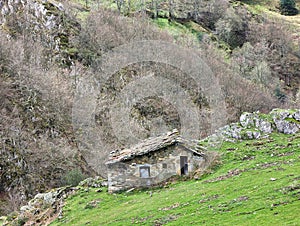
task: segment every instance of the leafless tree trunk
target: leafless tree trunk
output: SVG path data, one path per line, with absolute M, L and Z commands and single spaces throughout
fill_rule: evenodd
M 145 0 L 140 0 L 141 10 L 142 13 L 145 14 L 145 9 L 146 7 Z
M 124 0 L 115 0 L 116 4 L 117 4 L 118 12 L 121 13 L 122 7 L 124 3 Z
M 127 3 L 127 13 L 130 14 L 131 12 L 131 0 L 128 0 Z
M 174 5 L 174 0 L 170 0 L 168 1 L 169 5 L 169 20 L 173 20 L 174 16 L 173 13 L 174 7 L 173 9 Z
M 160 0 L 152 0 L 151 5 L 153 13 L 154 20 L 155 19 L 157 19 L 158 15 L 158 8 L 159 2 L 158 1 Z

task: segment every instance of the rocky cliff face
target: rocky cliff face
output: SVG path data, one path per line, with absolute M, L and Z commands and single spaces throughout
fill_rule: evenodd
M 63 63 L 70 63 L 71 59 L 73 56 L 69 49 L 71 48 L 70 39 L 73 35 L 78 34 L 80 27 L 79 23 L 67 13 L 62 3 L 56 1 L 40 0 L 2 0 L 0 3 L 0 24 L 3 30 L 4 30 L 12 37 L 21 35 L 32 34 L 40 38 L 44 46 L 52 52 Z
M 44 191 L 50 188 L 57 187 L 62 185 L 64 176 L 73 169 L 81 168 L 86 175 L 90 171 L 85 169 L 86 163 L 81 157 L 77 150 L 76 145 L 72 140 L 72 134 L 70 134 L 70 126 L 67 119 L 59 120 L 59 115 L 54 113 L 46 103 L 39 99 L 33 100 L 31 95 L 25 93 L 20 93 L 15 87 L 3 84 L 1 72 L 0 75 L 0 137 L 0 215 L 7 213 L 17 208 L 21 204 L 33 196 L 38 192 Z M 70 135 L 70 138 L 65 138 Z
M 66 104 L 63 111 L 57 110 L 58 100 L 54 101 L 54 89 L 64 90 L 72 95 L 70 89 L 66 91 L 66 87 L 73 85 L 70 80 L 63 79 L 65 71 L 57 66 L 56 62 L 65 66 L 73 61 L 68 51 L 70 47 L 70 38 L 80 30 L 80 25 L 67 14 L 62 4 L 56 1 L 38 0 L 0 0 L 0 113 L 0 215 L 17 208 L 23 202 L 37 193 L 61 185 L 63 176 L 73 169 L 79 169 L 88 174 L 87 164 L 78 151 L 72 133 L 72 128 L 69 115 L 70 106 Z M 54 64 L 53 69 L 46 68 L 41 64 L 42 58 L 52 62 L 46 65 Z M 56 73 L 57 69 L 57 85 L 51 76 Z M 59 94 L 58 99 L 63 100 L 67 96 Z M 35 43 L 41 44 L 41 49 L 36 49 Z M 57 88 L 62 85 L 65 88 Z M 47 93 L 48 97 L 41 92 Z M 51 86 L 49 90 L 44 89 Z

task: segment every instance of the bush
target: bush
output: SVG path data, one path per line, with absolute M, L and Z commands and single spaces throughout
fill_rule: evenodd
M 262 112 L 268 112 L 272 109 L 279 106 L 277 100 L 272 93 L 273 93 L 273 90 L 267 89 L 249 79 L 244 78 L 241 73 L 237 71 L 236 67 L 240 63 L 230 66 L 224 59 L 220 52 L 211 44 L 207 43 L 203 48 L 202 53 L 203 58 L 210 67 L 215 75 L 219 80 L 219 84 L 221 85 L 225 101 L 226 101 L 227 118 L 227 122 L 234 122 L 238 120 L 242 112 L 253 112 L 258 110 Z M 241 67 L 245 67 L 242 64 Z M 255 65 L 252 67 L 255 68 Z
M 294 0 L 280 0 L 280 10 L 281 14 L 286 15 L 294 15 L 298 14 L 298 9 L 296 8 L 296 4 Z
M 87 177 L 87 176 L 83 174 L 80 170 L 76 169 L 69 171 L 63 178 L 62 183 L 63 185 L 67 185 L 76 186 L 83 180 Z

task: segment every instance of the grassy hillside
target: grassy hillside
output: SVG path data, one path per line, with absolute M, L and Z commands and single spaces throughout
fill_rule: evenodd
M 262 140 L 248 141 L 236 143 L 224 143 L 219 151 L 222 155 L 222 164 L 211 173 L 197 180 L 185 181 L 178 181 L 162 188 L 109 195 L 104 188 L 102 192 L 97 189 L 81 189 L 75 194 L 67 199 L 63 211 L 63 216 L 50 225 L 165 225 L 268 225 L 274 224 L 281 225 L 300 225 L 300 220 L 298 216 L 300 201 L 300 135 L 283 135 L 273 134 L 268 138 Z
M 189 13 L 190 7 L 183 4 L 187 0 L 174 0 L 175 4 L 173 21 L 168 19 L 168 4 L 161 4 L 159 18 L 151 20 L 151 0 L 145 0 L 148 18 L 140 12 L 140 0 L 132 0 L 132 9 L 121 10 L 121 15 L 110 10 L 118 11 L 114 0 L 77 0 L 63 1 L 65 11 L 58 10 L 58 1 L 52 0 L 46 3 L 42 1 L 30 1 L 34 7 L 30 10 L 20 4 L 11 4 L 15 7 L 9 14 L 3 9 L 0 14 L 5 20 L 0 29 L 0 101 L 1 105 L 0 136 L 0 215 L 16 210 L 37 193 L 55 187 L 63 186 L 64 180 L 71 172 L 80 172 L 82 176 L 95 174 L 82 155 L 72 124 L 72 107 L 76 85 L 83 75 L 92 75 L 103 54 L 117 47 L 130 42 L 155 39 L 183 45 L 192 49 L 204 59 L 219 79 L 224 91 L 229 118 L 227 122 L 235 121 L 243 111 L 268 111 L 276 107 L 286 107 L 300 106 L 300 74 L 299 67 L 300 15 L 290 17 L 280 15 L 277 6 L 278 0 L 230 1 L 229 5 L 219 8 L 216 0 L 200 1 L 208 4 L 205 9 L 200 7 L 200 19 L 196 21 L 180 17 Z M 221 151 L 224 164 L 201 180 L 175 183 L 161 190 L 153 190 L 152 198 L 148 191 L 111 195 L 91 189 L 87 193 L 83 188 L 73 197 L 68 200 L 64 212 L 64 217 L 54 224 L 82 224 L 78 219 L 91 224 L 109 223 L 122 225 L 134 223 L 159 224 L 170 221 L 175 224 L 205 221 L 209 223 L 226 224 L 220 221 L 233 216 L 238 220 L 244 217 L 257 216 L 252 214 L 253 210 L 260 209 L 255 213 L 265 213 L 269 208 L 278 209 L 293 205 L 291 201 L 299 199 L 299 194 L 291 195 L 292 190 L 299 187 L 296 171 L 290 172 L 299 159 L 297 148 L 298 138 L 283 141 L 274 135 L 271 141 L 265 141 L 270 147 L 249 142 L 238 144 L 225 144 Z M 97 115 L 97 126 L 110 136 L 108 140 L 114 140 L 113 131 L 107 133 L 112 127 L 105 112 L 125 86 L 129 85 L 132 74 L 138 75 L 141 71 L 138 64 L 120 71 L 111 81 L 108 87 L 105 110 Z M 156 99 L 133 108 L 133 112 L 138 112 L 137 116 L 133 115 L 133 120 L 140 119 L 141 125 L 148 131 L 153 118 L 160 116 L 161 109 L 166 108 L 163 118 L 167 122 L 177 122 L 177 114 L 170 105 Z M 229 44 L 230 36 L 252 44 L 242 48 Z M 241 187 L 253 178 L 253 174 L 259 178 L 264 178 L 262 182 L 245 188 Z M 257 198 L 271 190 L 278 199 L 266 198 Z M 37 2 L 46 6 L 47 14 L 39 12 L 42 8 L 36 6 Z M 223 175 L 230 175 L 217 182 L 206 182 Z M 56 17 L 49 31 L 47 18 Z M 199 105 L 205 114 L 209 112 L 204 102 L 203 108 Z M 278 156 L 280 152 L 288 152 L 287 156 Z M 259 194 L 256 188 L 260 186 L 264 187 Z M 278 165 L 268 164 L 273 161 L 279 161 Z M 242 31 L 234 31 L 234 27 L 240 27 Z M 238 177 L 243 182 L 234 182 Z M 291 158 L 294 162 L 283 162 Z M 272 176 L 273 171 L 279 177 Z M 140 117 L 146 112 L 147 117 Z M 153 111 L 156 102 L 158 107 Z M 284 171 L 276 170 L 283 167 Z M 229 189 L 223 192 L 224 187 Z M 245 3 L 247 10 L 243 9 Z M 142 63 L 141 68 L 146 69 Z M 295 176 L 284 177 L 291 174 Z M 211 221 L 214 217 L 219 219 Z

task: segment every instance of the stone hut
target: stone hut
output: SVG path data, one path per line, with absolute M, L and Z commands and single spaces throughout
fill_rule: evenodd
M 187 175 L 197 169 L 204 160 L 205 162 L 205 155 L 197 150 L 197 144 L 193 148 L 192 141 L 188 141 L 181 138 L 177 130 L 173 130 L 173 131 L 161 136 L 147 139 L 140 143 L 130 148 L 119 151 L 115 151 L 111 152 L 108 161 L 106 162 L 108 174 L 108 187 L 109 193 L 136 187 L 148 187 L 162 182 L 174 175 Z

